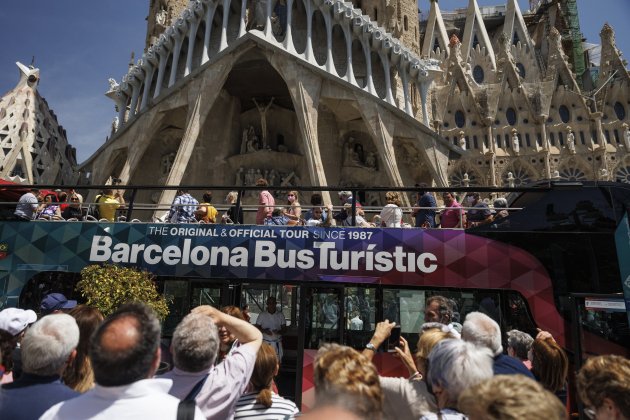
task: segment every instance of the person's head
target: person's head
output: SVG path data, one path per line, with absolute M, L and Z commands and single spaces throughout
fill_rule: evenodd
M 259 178 L 258 180 L 257 178 L 255 185 L 259 187 L 267 187 L 268 185 L 268 184 L 267 180 L 263 178 Z
M 466 196 L 466 204 L 471 206 L 476 204 L 479 202 L 480 198 L 480 194 L 476 192 L 472 192 L 474 193 L 468 193 Z
M 287 200 L 288 204 L 291 204 L 295 202 L 299 202 L 298 193 L 297 191 L 289 191 L 287 194 Z
M 235 341 L 236 337 L 224 326 L 218 328 L 220 344 L 223 346 L 231 345 Z M 225 307 L 221 308 L 221 311 L 229 315 L 237 318 L 243 320 L 245 320 L 244 316 L 242 312 L 238 307 L 230 305 Z
M 453 192 L 444 192 L 442 195 L 443 200 L 445 204 L 445 205 L 450 206 L 455 200 L 455 196 Z
M 323 214 L 323 208 L 321 207 L 314 207 L 312 211 L 312 218 L 316 220 L 322 220 Z
M 114 194 L 114 190 L 111 188 L 107 188 L 103 189 L 103 195 L 109 196 L 113 196 Z M 179 196 L 179 192 L 178 190 L 178 194 Z
M 188 315 L 179 323 L 174 332 L 171 345 L 172 346 L 173 360 L 175 367 L 183 371 L 192 373 L 199 372 L 207 369 L 213 365 L 216 359 L 219 348 L 219 337 L 217 327 L 209 316 L 197 313 L 192 313 Z
M 57 203 L 58 201 L 57 195 L 52 193 L 51 193 L 44 195 L 44 202 L 47 203 Z
M 352 192 L 350 191 L 340 191 L 338 194 L 338 196 L 341 201 L 345 201 L 350 197 L 352 197 Z
M 267 298 L 266 305 L 267 312 L 271 313 L 271 314 L 275 313 L 277 309 L 276 304 L 277 306 L 277 301 L 275 297 L 271 296 Z
M 518 358 L 522 360 L 528 360 L 528 353 L 531 347 L 534 340 L 532 336 L 524 332 L 517 330 L 511 330 L 507 332 L 507 351 L 510 356 Z
M 211 203 L 213 194 L 212 193 L 211 191 L 206 191 L 203 195 L 203 202 L 207 203 Z
M 160 363 L 160 351 L 159 344 L 161 331 L 158 319 L 154 311 L 144 303 L 129 303 L 122 306 L 105 320 L 96 331 L 91 341 L 89 351 L 96 383 L 106 387 L 127 385 L 140 380 L 152 377 Z M 203 333 L 208 334 L 207 330 Z
M 29 328 L 26 332 L 21 342 L 22 369 L 26 373 L 41 376 L 47 376 L 60 375 L 67 364 L 74 357 L 79 340 L 79 328 L 74 318 L 66 314 L 53 314 L 44 317 Z
M 67 193 L 62 191 L 58 194 L 59 202 L 66 202 L 67 198 L 68 198 L 68 194 Z
M 184 189 L 179 189 L 176 191 L 176 195 L 179 196 L 188 194 L 188 190 Z
M 429 366 L 427 374 L 427 381 L 431 386 L 439 408 L 455 408 L 460 395 L 464 390 L 493 376 L 493 360 L 491 352 L 487 349 L 459 339 L 451 339 L 442 341 L 435 345 L 429 356 Z
M 78 207 L 81 205 L 81 201 L 78 195 L 74 194 L 73 194 L 69 196 L 69 200 L 67 200 L 71 203 L 70 205 L 74 207 Z
M 417 350 L 415 355 L 416 365 L 420 373 L 426 376 L 426 371 L 427 361 L 432 350 L 440 341 L 447 339 L 452 339 L 456 338 L 452 333 L 447 330 L 434 327 L 421 331 L 417 344 Z
M 496 208 L 507 208 L 508 204 L 506 199 L 501 197 L 502 198 L 498 198 L 493 201 L 493 207 Z
M 389 191 L 385 193 L 386 202 L 389 204 L 394 204 L 398 206 L 401 206 L 402 204 L 401 200 L 400 193 L 396 191 Z
M 50 293 L 43 298 L 40 305 L 40 312 L 45 315 L 58 312 L 62 312 L 67 311 L 77 306 L 77 300 L 69 300 L 61 293 Z
M 501 333 L 499 325 L 490 317 L 480 312 L 470 312 L 466 317 L 462 330 L 461 337 L 464 340 L 489 349 L 494 356 L 499 355 L 503 350 L 501 340 Z
M 25 310 L 17 308 L 6 308 L 0 312 L 0 352 L 4 357 L 4 366 L 7 373 L 13 371 L 13 352 L 22 338 L 28 326 L 37 321 L 37 316 L 33 310 Z
M 79 328 L 80 336 L 76 356 L 68 366 L 63 374 L 63 382 L 68 386 L 80 392 L 84 392 L 92 387 L 94 380 L 91 364 L 88 355 L 90 341 L 93 334 L 104 319 L 102 313 L 96 308 L 85 305 L 78 305 L 67 313 L 74 318 Z
M 589 418 L 601 420 L 614 418 L 621 419 L 630 419 L 630 360 L 618 355 L 607 355 L 603 356 L 594 356 L 589 358 L 577 374 L 577 389 Z
M 426 301 L 424 319 L 425 322 L 439 322 L 445 324 L 451 323 L 453 316 L 453 304 L 451 300 L 443 296 L 436 295 L 428 298 Z
M 427 184 L 422 182 L 422 183 L 415 184 L 415 187 L 417 187 L 417 190 L 418 198 L 425 194 L 426 192 L 426 188 L 428 188 L 428 186 Z
M 532 363 L 532 372 L 534 375 L 545 388 L 553 392 L 560 390 L 564 387 L 568 372 L 568 359 L 563 349 L 550 337 L 545 339 L 535 339 L 531 347 Z
M 313 193 L 310 200 L 311 205 L 316 206 L 322 206 L 323 202 L 323 199 L 321 194 L 317 193 Z
M 458 402 L 459 411 L 467 415 L 470 420 L 535 420 L 539 419 L 554 420 L 563 420 L 567 417 L 565 408 L 558 398 L 552 393 L 545 389 L 536 381 L 523 375 L 497 375 L 465 390 L 460 396 Z
M 234 191 L 232 191 L 228 193 L 226 197 L 226 202 L 229 204 L 233 204 L 237 202 L 238 194 L 238 192 Z
M 241 313 L 245 321 L 250 322 L 251 317 L 250 316 L 250 308 L 248 304 L 245 304 L 241 306 Z
M 276 352 L 269 344 L 263 343 L 258 351 L 253 371 L 250 380 L 250 387 L 252 391 L 257 392 L 256 402 L 257 402 L 268 408 L 272 406 L 272 397 L 271 386 L 273 379 L 277 374 L 279 369 L 279 365 Z
M 379 418 L 382 412 L 383 400 L 383 394 L 380 384 L 378 373 L 372 363 L 364 356 L 352 348 L 335 344 L 324 344 L 318 351 L 314 364 L 314 379 L 316 400 L 318 404 L 333 395 L 353 402 L 353 412 L 362 418 Z

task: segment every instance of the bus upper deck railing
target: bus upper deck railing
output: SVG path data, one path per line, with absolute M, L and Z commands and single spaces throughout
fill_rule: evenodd
M 383 202 L 384 193 L 391 191 L 401 193 L 401 202 L 399 207 L 404 215 L 401 227 L 414 227 L 414 212 L 421 210 L 433 210 L 438 214 L 452 208 L 440 204 L 435 207 L 419 207 L 416 195 L 420 190 L 418 186 L 401 188 L 381 187 L 362 188 L 350 187 L 306 187 L 284 186 L 254 187 L 212 186 L 163 186 L 145 185 L 139 186 L 117 185 L 79 186 L 72 187 L 56 185 L 2 185 L 2 191 L 13 191 L 14 198 L 17 192 L 24 193 L 34 188 L 57 195 L 65 191 L 75 191 L 87 198 L 81 203 L 82 217 L 69 219 L 73 221 L 100 221 L 88 213 L 88 208 L 103 204 L 94 202 L 94 197 L 103 190 L 112 189 L 120 191 L 121 196 L 126 196 L 125 202 L 116 213 L 115 222 L 147 222 L 151 223 L 170 222 L 167 215 L 177 204 L 159 204 L 143 201 L 138 198 L 139 192 L 161 192 L 166 190 L 185 191 L 198 196 L 204 191 L 219 192 L 236 192 L 236 202 L 225 204 L 211 204 L 223 217 L 230 208 L 235 207 L 236 214 L 243 213 L 248 216 L 258 211 L 260 205 L 253 202 L 260 191 L 267 190 L 273 192 L 276 197 L 275 208 L 288 208 L 291 204 L 279 202 L 282 192 L 295 191 L 301 194 L 318 193 L 325 191 L 335 193 L 347 193 L 336 204 L 324 203 L 317 205 L 301 202 L 300 206 L 303 212 L 319 207 L 325 208 L 330 204 L 335 215 L 347 210 L 347 219 L 341 221 L 336 226 L 357 226 L 358 216 L 370 222 L 362 225 L 380 227 L 378 216 L 386 203 L 382 205 L 366 205 L 365 198 L 372 204 L 375 200 Z M 506 201 L 500 209 L 494 209 L 494 203 L 497 198 L 503 198 L 515 193 L 530 192 L 543 192 L 549 190 L 546 185 L 536 187 L 506 188 L 481 187 L 463 188 L 444 188 L 426 187 L 421 190 L 431 193 L 450 193 L 461 198 L 467 194 L 476 192 L 481 194 L 481 200 L 493 215 L 500 211 L 513 212 L 521 209 L 516 207 L 508 208 Z M 479 210 L 481 208 L 462 204 L 459 227 L 463 227 L 464 212 Z M 5 209 L 5 220 L 10 207 L 15 207 L 19 202 L 14 200 L 2 200 L 2 205 Z M 235 223 L 222 217 L 215 222 Z M 67 201 L 53 204 L 66 206 L 72 204 Z M 197 223 L 200 221 L 190 219 L 189 223 Z M 54 220 L 64 220 L 59 217 Z M 180 207 L 188 206 L 183 203 Z M 101 219 L 109 222 L 113 220 Z

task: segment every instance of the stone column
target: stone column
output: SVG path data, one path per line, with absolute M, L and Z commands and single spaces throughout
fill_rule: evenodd
M 292 33 L 292 10 L 293 0 L 287 0 L 287 26 L 285 32 L 284 47 L 288 52 L 292 54 L 296 54 L 295 48 L 293 44 Z M 242 0 L 245 1 L 247 0 Z
M 184 77 L 188 75 L 192 71 L 192 67 L 193 63 L 192 64 L 193 55 L 196 39 L 196 34 L 199 22 L 199 19 L 194 19 L 191 23 L 189 30 L 188 37 L 188 47 L 186 64 L 184 72 Z
M 175 33 L 175 45 L 173 50 L 172 61 L 168 85 L 169 88 L 174 85 L 177 75 L 177 69 L 179 62 L 179 58 L 184 37 L 180 32 L 176 30 Z
M 223 0 L 223 18 L 222 22 L 221 35 L 219 51 L 223 51 L 228 47 L 227 38 L 227 28 L 229 20 L 230 12 L 230 6 L 231 0 Z M 268 2 L 271 0 L 267 0 Z
M 212 27 L 217 4 L 216 2 L 210 2 L 210 3 L 206 12 L 205 21 L 204 45 L 202 55 L 202 65 L 209 61 L 209 54 L 211 35 Z M 243 0 L 244 2 L 247 0 Z

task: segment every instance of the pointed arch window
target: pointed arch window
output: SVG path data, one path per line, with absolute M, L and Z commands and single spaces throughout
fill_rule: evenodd
M 460 128 L 464 127 L 466 121 L 465 116 L 465 115 L 462 110 L 457 110 L 459 111 L 456 111 L 454 116 L 456 125 L 459 129 Z
M 473 69 L 473 78 L 475 82 L 479 84 L 483 83 L 485 75 L 482 67 L 478 65 L 476 65 Z
M 439 46 L 439 41 L 437 37 L 434 40 L 433 52 L 434 51 L 435 51 L 439 48 L 440 44 Z
M 476 33 L 475 33 L 473 38 L 473 42 L 472 47 L 473 49 L 477 47 L 478 44 L 479 46 L 479 43 L 478 38 Z
M 513 37 L 512 44 L 516 45 L 520 40 L 517 32 L 516 31 L 513 33 Z
M 624 120 L 626 116 L 626 112 L 624 107 L 622 103 L 616 101 L 613 107 L 616 115 L 619 120 Z
M 511 107 L 506 110 L 506 117 L 508 124 L 512 125 L 513 126 L 515 125 L 517 120 L 517 116 L 516 111 L 512 108 Z
M 404 31 L 408 31 L 408 19 L 406 15 L 405 15 L 403 19 L 404 29 Z
M 567 106 L 563 105 L 561 105 L 558 110 L 559 114 L 560 117 L 563 123 L 568 123 L 570 119 L 570 112 Z

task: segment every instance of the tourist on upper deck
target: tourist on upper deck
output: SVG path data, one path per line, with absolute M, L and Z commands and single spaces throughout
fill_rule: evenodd
M 227 194 L 226 199 L 226 203 L 230 205 L 230 207 L 227 211 L 222 217 L 222 222 L 224 223 L 243 224 L 243 211 L 241 206 L 238 210 L 238 215 L 236 205 L 239 193 L 235 191 L 232 191 Z
M 487 204 L 480 199 L 480 194 L 476 192 L 474 193 L 470 193 L 466 195 L 466 201 L 465 206 L 470 208 L 466 211 L 467 227 L 473 227 L 492 222 L 492 213 Z
M 30 191 L 22 195 L 19 200 L 14 213 L 15 216 L 22 220 L 32 220 L 34 217 L 39 205 L 39 200 L 41 197 L 40 190 L 36 188 L 32 188 Z
M 394 191 L 388 191 L 385 195 L 387 204 L 382 210 L 380 214 L 381 223 L 380 226 L 385 227 L 401 227 L 402 221 L 403 212 L 400 206 L 402 205 L 399 192 Z
M 313 193 L 311 196 L 310 203 L 313 207 L 307 210 L 304 215 L 304 220 L 307 221 L 313 218 L 313 212 L 316 207 L 323 207 L 323 199 L 320 193 Z M 322 215 L 322 219 L 324 222 L 327 218 L 327 214 L 323 213 Z
M 284 215 L 288 218 L 288 225 L 294 225 L 299 224 L 301 216 L 301 208 L 298 197 L 298 191 L 289 191 L 287 194 L 287 204 L 289 207 L 288 211 L 284 211 Z
M 41 219 L 55 220 L 59 220 L 62 218 L 61 211 L 57 196 L 53 193 L 49 193 L 44 196 L 43 202 L 39 206 L 35 217 Z
M 216 223 L 218 212 L 215 207 L 210 204 L 212 200 L 212 191 L 206 191 L 203 195 L 203 202 L 199 204 L 199 205 L 195 212 L 195 216 L 198 221 L 205 223 Z
M 465 211 L 460 207 L 462 207 L 456 200 L 454 193 L 450 192 L 444 192 L 442 196 L 446 207 L 440 214 L 440 224 L 441 228 L 463 228 L 465 225 Z
M 306 226 L 320 226 L 324 227 L 335 226 L 336 222 L 332 215 L 333 207 L 330 203 L 327 207 L 315 207 L 308 211 L 312 214 L 306 221 Z
M 412 214 L 415 218 L 415 226 L 422 228 L 435 228 L 435 217 L 436 211 L 434 210 L 437 206 L 436 200 L 431 193 L 426 191 L 427 184 L 424 183 L 416 184 L 419 189 L 417 195 L 417 207 L 412 208 Z
M 172 223 L 187 223 L 195 221 L 195 212 L 199 204 L 197 200 L 189 194 L 187 190 L 178 190 L 175 198 L 172 203 L 167 219 Z
M 81 206 L 81 202 L 79 197 L 76 193 L 70 196 L 70 204 L 66 206 L 62 213 L 62 217 L 67 220 L 70 219 L 76 219 L 81 220 L 85 216 L 84 211 Z
M 111 188 L 105 188 L 101 196 L 97 197 L 96 202 L 99 206 L 99 214 L 101 219 L 105 219 L 113 223 L 115 220 L 116 211 L 123 206 L 125 202 L 120 191 L 115 191 Z
M 275 200 L 272 194 L 267 190 L 265 189 L 260 191 L 258 198 L 258 209 L 256 215 L 256 224 L 260 225 L 264 224 L 265 219 L 270 218 L 273 212 L 275 204 Z M 256 186 L 261 187 L 267 187 L 268 183 L 266 179 L 260 177 L 256 182 Z

